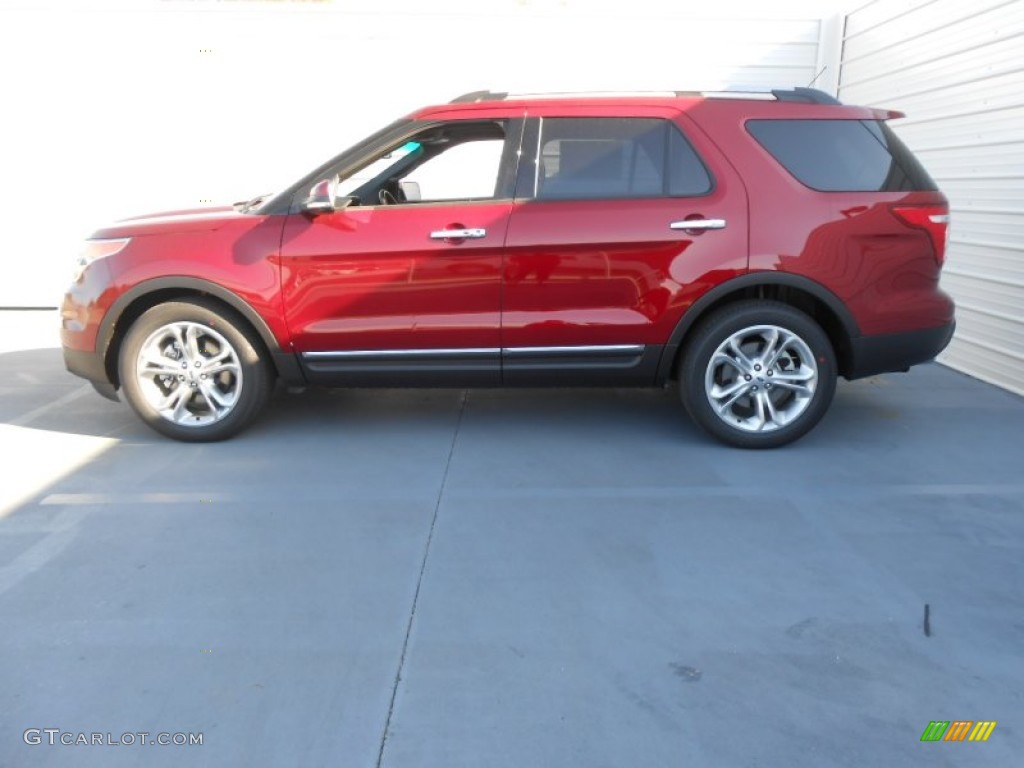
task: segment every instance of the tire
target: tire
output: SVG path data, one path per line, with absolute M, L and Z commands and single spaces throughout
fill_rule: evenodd
M 727 444 L 743 448 L 773 448 L 793 442 L 811 430 L 825 414 L 834 396 L 838 366 L 832 346 L 823 329 L 805 313 L 782 303 L 766 300 L 749 300 L 729 304 L 711 314 L 699 325 L 684 349 L 679 375 L 681 397 L 688 413 L 702 428 Z
M 268 362 L 262 358 L 262 344 L 240 316 L 216 303 L 197 298 L 164 303 L 148 310 L 131 325 L 121 346 L 118 363 L 121 386 L 131 407 L 148 426 L 167 437 L 189 442 L 206 442 L 226 439 L 239 432 L 255 418 L 269 399 L 273 386 L 273 376 Z

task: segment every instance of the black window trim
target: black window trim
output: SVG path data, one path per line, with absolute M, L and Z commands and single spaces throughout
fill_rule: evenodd
M 714 195 L 718 187 L 717 179 L 706 159 L 697 149 L 677 120 L 667 117 L 647 115 L 571 115 L 526 116 L 522 137 L 522 148 L 515 189 L 515 200 L 540 203 L 589 202 L 615 200 L 624 201 L 676 199 L 681 200 L 698 199 Z M 670 131 L 675 129 L 707 173 L 709 184 L 708 190 L 700 194 L 672 195 L 665 191 L 660 195 L 592 197 L 573 197 L 543 198 L 537 196 L 541 124 L 544 119 L 569 119 L 618 120 L 629 119 L 660 120 L 669 125 L 665 135 L 666 146 L 665 161 L 669 166 Z M 671 184 L 670 174 L 663 174 L 663 191 Z

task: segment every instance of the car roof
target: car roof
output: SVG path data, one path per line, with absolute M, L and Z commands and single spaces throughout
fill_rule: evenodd
M 475 91 L 461 95 L 446 104 L 422 108 L 409 116 L 413 119 L 426 119 L 442 113 L 449 115 L 460 112 L 471 113 L 489 109 L 539 107 L 550 109 L 591 107 L 604 108 L 666 107 L 684 111 L 699 105 L 736 114 L 785 117 L 800 116 L 811 118 L 841 117 L 851 119 L 889 119 L 904 117 L 903 113 L 894 110 L 859 107 L 844 105 L 833 96 L 817 89 L 797 87 L 789 89 L 703 91 L 661 91 L 518 93 Z

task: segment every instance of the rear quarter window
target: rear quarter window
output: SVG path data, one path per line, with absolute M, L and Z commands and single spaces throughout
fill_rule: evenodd
M 892 131 L 881 121 L 841 120 L 750 120 L 746 125 L 748 131 L 759 144 L 794 177 L 804 185 L 819 191 L 830 192 L 930 191 L 938 189 L 920 164 Z

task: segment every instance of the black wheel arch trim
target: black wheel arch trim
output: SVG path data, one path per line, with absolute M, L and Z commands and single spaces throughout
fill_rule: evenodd
M 699 297 L 683 314 L 665 346 L 658 369 L 657 381 L 660 386 L 668 381 L 679 350 L 687 334 L 704 315 L 709 308 L 727 296 L 747 289 L 765 286 L 778 286 L 792 288 L 805 292 L 823 303 L 838 319 L 846 336 L 851 342 L 860 336 L 859 326 L 841 300 L 829 289 L 809 278 L 789 273 L 769 271 L 748 272 L 716 286 Z
M 106 313 L 100 324 L 97 337 L 96 350 L 105 362 L 106 369 L 110 372 L 110 362 L 107 358 L 110 346 L 115 337 L 119 322 L 127 309 L 137 301 L 157 292 L 172 290 L 179 290 L 208 295 L 223 302 L 241 315 L 250 325 L 260 338 L 270 354 L 271 360 L 281 380 L 290 385 L 301 385 L 306 383 L 295 354 L 282 348 L 264 320 L 251 305 L 235 293 L 215 283 L 199 278 L 183 276 L 170 276 L 147 280 L 134 286 L 116 299 Z

